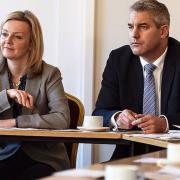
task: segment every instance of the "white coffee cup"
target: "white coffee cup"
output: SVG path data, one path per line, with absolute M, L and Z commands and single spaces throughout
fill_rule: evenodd
M 171 164 L 176 164 L 180 165 L 180 144 L 176 144 L 170 143 L 169 145 L 168 143 L 167 150 L 167 162 Z
M 134 165 L 107 165 L 105 168 L 105 180 L 137 180 L 138 167 Z
M 103 116 L 85 116 L 84 118 L 83 127 L 90 128 L 98 128 L 103 127 Z

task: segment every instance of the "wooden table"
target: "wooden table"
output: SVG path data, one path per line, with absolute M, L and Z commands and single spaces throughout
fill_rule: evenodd
M 72 131 L 72 132 L 68 130 L 54 130 L 28 129 L 14 128 L 13 130 L 11 129 L 4 129 L 0 128 L 0 141 L 30 141 L 51 141 L 66 142 L 81 143 L 102 144 L 121 144 L 125 143 L 126 144 L 130 142 L 138 142 L 142 143 L 161 147 L 166 148 L 169 142 L 170 143 L 180 143 L 180 140 L 174 141 L 170 141 L 151 138 L 136 137 L 128 136 L 131 134 L 121 131 L 123 132 L 99 132 L 79 131 Z
M 137 142 L 149 145 L 157 146 L 160 147 L 167 148 L 168 143 L 180 143 L 180 139 L 174 140 L 163 140 L 156 138 L 148 138 L 142 137 L 132 136 L 129 134 L 124 133 L 123 135 L 122 133 L 122 139 L 127 140 L 133 142 Z
M 105 144 L 117 144 L 121 142 L 122 144 L 121 140 L 125 142 L 122 138 L 122 134 L 121 133 L 111 132 L 100 132 L 78 131 L 62 130 L 40 130 L 26 129 L 14 128 L 13 130 L 9 129 L 0 129 L 0 141 L 27 141 L 50 141 L 67 142 L 80 143 Z
M 163 167 L 158 166 L 156 163 L 152 163 L 146 164 L 148 163 L 143 163 L 133 162 L 138 159 L 147 157 L 150 158 L 165 158 L 166 156 L 166 150 L 161 151 L 152 153 L 144 154 L 145 155 L 136 156 L 119 160 L 107 162 L 108 163 L 95 164 L 87 168 L 83 168 L 85 169 L 98 170 L 104 170 L 106 166 L 106 165 L 110 165 L 114 164 L 115 165 L 122 164 L 126 164 L 135 165 L 139 167 L 139 171 L 140 171 L 145 174 L 146 177 L 158 180 L 160 179 L 167 180 L 172 180 L 174 177 L 174 175 L 167 175 L 159 174 L 161 175 L 154 177 L 156 178 L 152 178 L 152 173 L 153 173 L 161 169 Z M 50 176 L 52 177 L 48 177 L 41 179 L 44 180 L 58 180 L 58 179 L 73 180 L 71 179 L 80 180 L 84 178 L 80 177 L 74 177 L 62 176 L 64 177 Z M 85 177 L 84 179 L 91 180 L 96 178 Z M 103 177 L 102 179 L 104 179 Z

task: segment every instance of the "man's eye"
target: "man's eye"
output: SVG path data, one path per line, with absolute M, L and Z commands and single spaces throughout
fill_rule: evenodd
M 8 37 L 8 33 L 2 32 L 1 35 L 1 37 Z
M 128 29 L 131 30 L 133 29 L 133 26 L 128 26 Z
M 149 28 L 146 26 L 141 26 L 141 29 L 146 30 Z

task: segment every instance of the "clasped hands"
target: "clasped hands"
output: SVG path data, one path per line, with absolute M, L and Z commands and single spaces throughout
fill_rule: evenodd
M 115 116 L 116 124 L 117 124 L 119 128 L 124 129 L 131 129 L 135 126 L 136 126 L 142 129 L 143 132 L 147 134 L 154 133 L 161 133 L 165 132 L 167 126 L 166 119 L 164 118 L 153 115 L 147 114 L 138 114 L 130 110 L 126 109 L 120 113 Z
M 8 98 L 15 100 L 16 102 L 27 108 L 32 109 L 33 109 L 33 96 L 32 96 L 28 93 L 25 91 L 14 89 L 9 89 L 6 91 L 7 93 Z M 10 119 L 4 119 L 6 120 L 1 119 L 0 122 L 0 128 L 7 128 L 16 127 L 16 122 L 14 118 Z
M 25 107 L 31 109 L 33 109 L 33 96 L 28 93 L 28 92 L 20 90 L 14 89 L 8 89 L 7 92 L 7 96 L 11 99 L 15 100 L 18 104 L 20 104 Z

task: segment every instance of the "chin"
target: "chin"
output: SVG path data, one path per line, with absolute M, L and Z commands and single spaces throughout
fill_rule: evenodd
M 142 54 L 141 52 L 136 50 L 132 50 L 133 54 L 139 56 L 143 55 Z
M 13 59 L 13 56 L 3 55 L 5 58 L 9 59 Z

